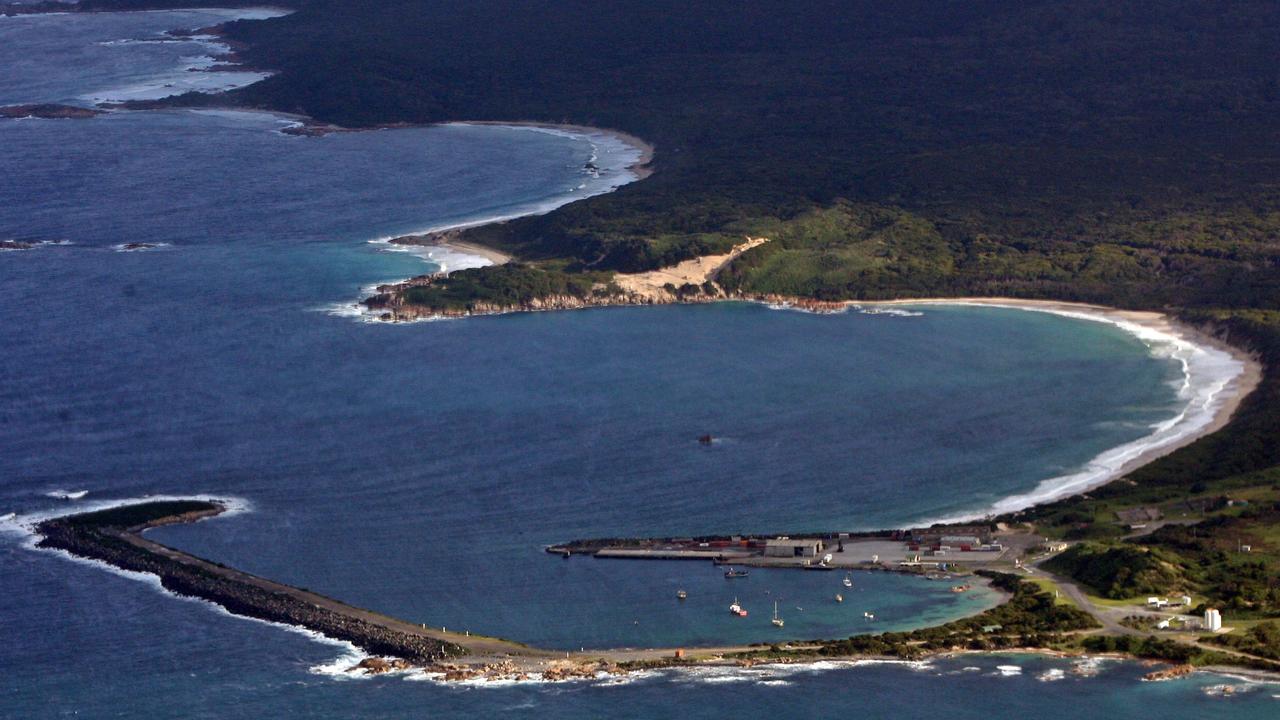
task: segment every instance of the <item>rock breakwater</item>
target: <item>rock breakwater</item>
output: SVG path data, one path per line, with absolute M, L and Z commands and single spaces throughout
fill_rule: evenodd
M 118 509 L 57 518 L 38 524 L 39 547 L 59 549 L 81 557 L 100 561 L 121 569 L 156 575 L 164 588 L 176 594 L 204 599 L 219 605 L 234 614 L 306 628 L 330 638 L 347 641 L 366 652 L 425 665 L 465 654 L 466 649 L 416 626 L 336 601 L 309 591 L 283 585 L 189 555 L 142 538 L 139 533 L 149 527 L 176 522 L 184 522 L 221 513 L 225 508 L 214 503 L 155 503 L 129 507 L 127 513 Z

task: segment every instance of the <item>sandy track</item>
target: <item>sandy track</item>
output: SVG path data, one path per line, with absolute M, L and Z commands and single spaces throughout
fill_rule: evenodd
M 614 275 L 614 282 L 629 293 L 650 299 L 663 301 L 673 299 L 674 295 L 663 286 L 670 284 L 678 288 L 687 284 L 701 285 L 709 281 L 714 281 L 725 266 L 745 252 L 769 241 L 769 238 L 762 237 L 752 238 L 747 236 L 746 241 L 735 246 L 729 253 L 718 255 L 708 255 L 684 261 L 676 265 L 646 272 Z

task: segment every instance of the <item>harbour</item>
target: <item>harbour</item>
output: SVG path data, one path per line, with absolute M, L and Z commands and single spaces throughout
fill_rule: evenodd
M 547 546 L 545 552 L 567 558 L 578 556 L 602 559 L 699 561 L 732 567 L 787 568 L 813 571 L 855 569 L 924 573 L 931 570 L 966 570 L 1013 565 L 1017 551 L 1040 543 L 1044 539 L 1023 530 L 992 530 L 982 526 L 965 526 L 956 528 L 936 529 L 928 528 L 875 534 L 840 532 L 805 535 L 738 535 L 685 538 L 678 537 L 595 540 L 578 540 Z

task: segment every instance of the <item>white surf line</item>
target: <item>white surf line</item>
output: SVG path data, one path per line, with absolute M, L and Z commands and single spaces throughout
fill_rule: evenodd
M 233 63 L 226 63 L 221 58 L 232 52 L 232 48 L 219 36 L 202 34 L 186 36 L 169 35 L 162 32 L 150 37 L 99 41 L 102 46 L 126 46 L 138 44 L 192 44 L 200 47 L 204 54 L 175 58 L 175 65 L 169 69 L 127 85 L 86 92 L 78 98 L 96 105 L 138 100 L 156 100 L 189 92 L 216 94 L 248 86 L 270 77 L 274 73 L 250 69 L 213 69 L 235 67 Z M 291 14 L 291 10 L 267 7 L 232 9 L 211 7 L 202 8 L 129 11 L 115 11 L 122 13 L 143 12 L 157 14 L 199 14 L 201 20 L 216 25 L 239 20 L 265 20 Z
M 1186 444 L 1220 424 L 1220 415 L 1229 402 L 1236 399 L 1248 362 L 1225 350 L 1195 342 L 1167 317 L 1157 313 L 1138 313 L 1053 303 L 1041 304 L 957 299 L 899 303 L 903 305 L 944 305 L 1003 308 L 1047 313 L 1075 319 L 1110 324 L 1136 337 L 1146 345 L 1154 357 L 1172 358 L 1181 363 L 1183 378 L 1177 394 L 1185 403 L 1176 416 L 1152 426 L 1151 434 L 1100 453 L 1074 472 L 1042 480 L 1033 490 L 1001 499 L 985 510 L 960 513 L 933 520 L 917 521 L 922 524 L 967 522 L 1016 511 L 1084 492 L 1106 484 Z M 1151 318 L 1147 323 L 1138 319 L 1139 315 Z
M 148 502 L 164 502 L 194 500 L 220 503 L 227 509 L 212 518 L 202 518 L 196 522 L 252 512 L 252 505 L 245 499 L 233 496 L 200 494 L 196 495 L 157 495 L 79 503 L 72 508 L 50 509 L 19 515 L 12 513 L 0 519 L 0 532 L 18 536 L 23 547 L 34 552 L 47 553 L 80 565 L 95 568 L 116 576 L 140 582 L 170 598 L 197 604 L 223 616 L 257 623 L 304 636 L 312 641 L 340 649 L 342 653 L 331 661 L 309 667 L 310 673 L 338 677 L 359 677 L 363 674 L 349 672 L 350 668 L 369 656 L 350 642 L 333 638 L 303 627 L 232 613 L 220 604 L 202 598 L 176 593 L 164 587 L 159 577 L 155 574 L 124 569 L 98 559 L 82 557 L 60 548 L 47 548 L 37 546 L 42 536 L 35 529 L 40 523 L 57 518 Z
M 547 214 L 570 203 L 609 193 L 642 177 L 633 169 L 646 162 L 646 149 L 627 141 L 623 136 L 604 130 L 564 128 L 522 124 L 451 122 L 440 127 L 483 127 L 519 130 L 583 140 L 591 146 L 590 163 L 600 162 L 602 153 L 610 160 L 591 174 L 590 180 L 568 191 L 558 191 L 544 199 L 517 206 L 507 212 L 463 221 L 444 223 L 375 238 L 366 242 L 381 251 L 406 253 L 418 257 L 442 273 L 494 265 L 492 258 L 450 245 L 401 245 L 391 243 L 393 239 L 467 229 Z M 379 313 L 366 308 L 359 302 L 374 293 L 376 286 L 403 282 L 409 278 L 400 277 L 362 286 L 360 296 L 354 301 L 328 304 L 315 309 L 330 315 L 383 324 L 378 319 Z M 418 318 L 411 322 L 392 323 L 398 325 L 449 318 Z

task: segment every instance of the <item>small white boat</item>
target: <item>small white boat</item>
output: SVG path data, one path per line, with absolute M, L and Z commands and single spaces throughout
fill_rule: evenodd
M 676 595 L 679 600 L 683 600 L 687 599 L 687 592 L 684 589 L 678 590 Z
M 837 593 L 834 598 L 837 603 L 842 603 L 844 599 L 842 595 L 842 594 Z
M 875 618 L 875 614 L 868 611 L 864 611 L 864 618 L 868 620 L 874 620 Z
M 748 613 L 739 603 L 735 596 L 734 602 L 729 607 L 729 612 L 734 615 L 740 617 L 746 617 Z
M 771 623 L 775 626 L 780 628 L 784 627 L 784 620 L 779 617 L 778 610 L 778 604 L 775 600 L 774 614 Z
M 850 589 L 853 585 L 851 577 L 851 574 L 847 573 L 846 574 L 842 581 L 843 586 Z

